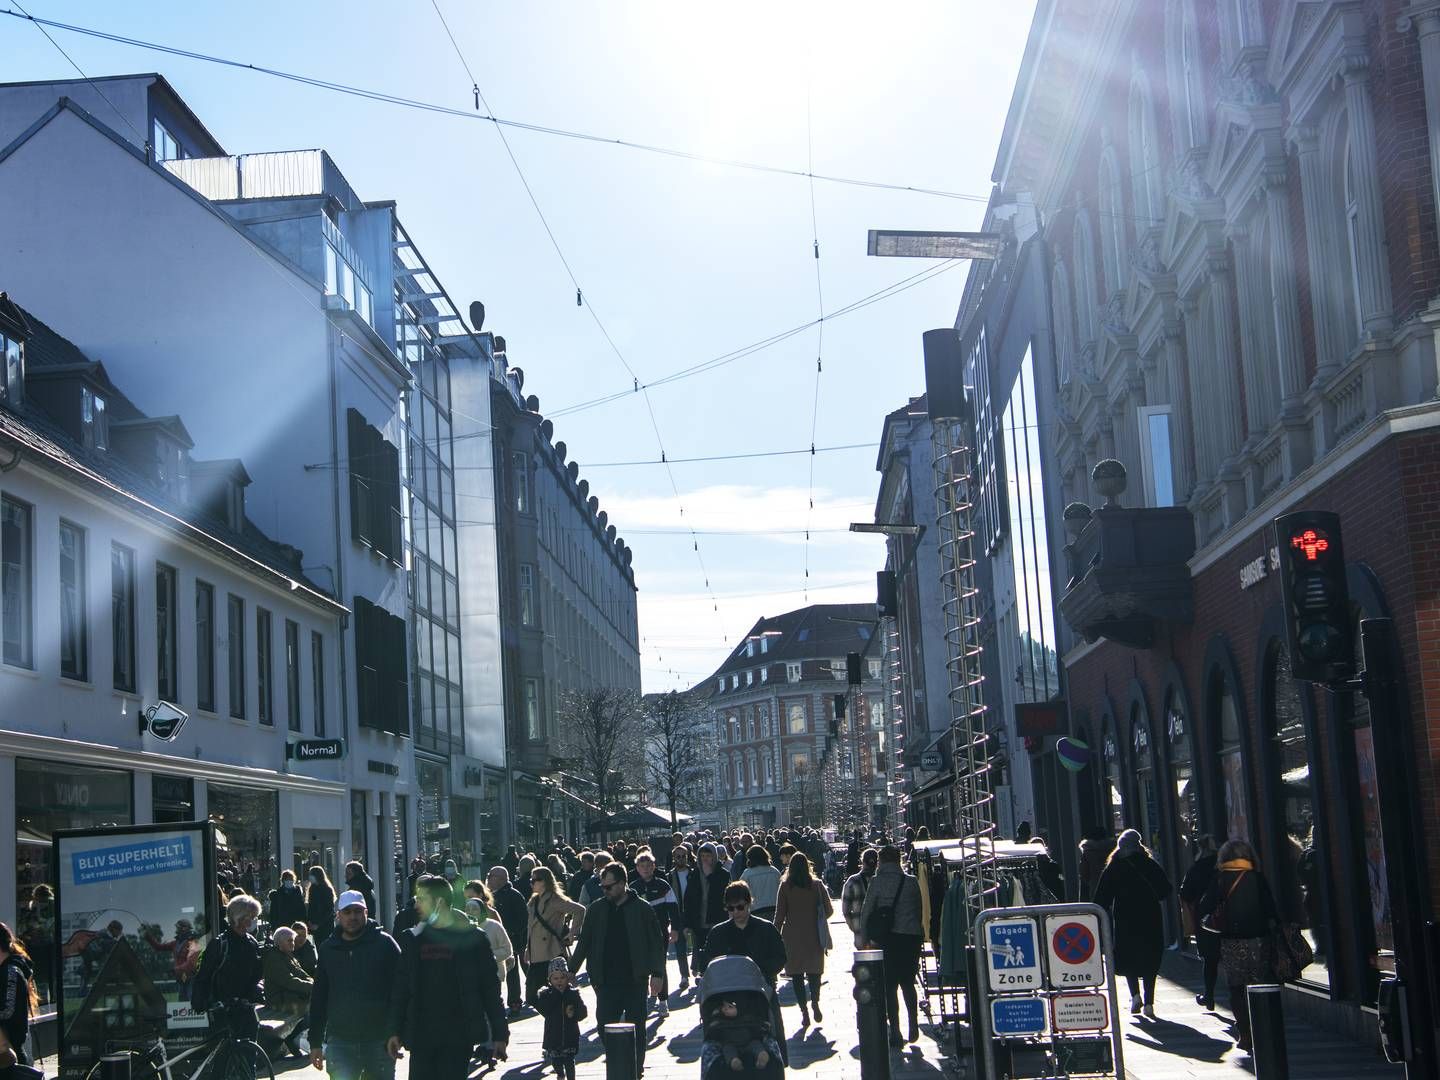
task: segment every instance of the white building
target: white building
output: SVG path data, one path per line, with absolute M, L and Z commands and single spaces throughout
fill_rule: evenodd
M 0 920 L 28 932 L 26 909 L 37 885 L 51 885 L 50 836 L 57 829 L 215 819 L 222 863 L 234 864 L 247 891 L 259 892 L 278 869 L 321 862 L 333 876 L 342 869 L 351 811 L 342 761 L 288 761 L 287 746 L 297 740 L 344 736 L 340 654 L 346 609 L 300 571 L 299 552 L 264 535 L 245 512 L 245 468 L 235 461 L 191 461 L 188 431 L 178 416 L 147 417 L 114 385 L 104 367 L 0 296 L 0 511 L 0 893 Z M 177 705 L 190 717 L 170 743 L 142 731 L 141 713 L 161 700 Z M 53 981 L 42 965 L 38 981 L 43 1007 L 52 999 Z

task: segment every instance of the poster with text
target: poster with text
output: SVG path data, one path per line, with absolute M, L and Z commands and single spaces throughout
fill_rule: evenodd
M 57 832 L 53 840 L 57 887 L 56 948 L 61 960 L 59 1013 L 61 1078 L 83 1078 L 102 1055 L 124 1049 L 146 1049 L 162 1038 L 170 1055 L 204 1040 L 207 1024 L 203 1012 L 197 1016 L 188 1003 L 200 956 L 218 917 L 213 882 L 213 827 L 205 822 L 111 827 Z

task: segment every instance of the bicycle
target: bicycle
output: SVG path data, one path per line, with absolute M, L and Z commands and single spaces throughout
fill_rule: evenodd
M 236 1002 L 211 1012 L 211 1035 L 203 1042 L 170 1057 L 163 1040 L 159 1038 L 145 1050 L 122 1048 L 114 1052 L 129 1052 L 131 1059 L 131 1080 L 178 1080 L 171 1068 L 203 1055 L 194 1071 L 184 1070 L 180 1075 L 196 1080 L 274 1080 L 275 1073 L 268 1056 L 257 1041 L 235 1034 L 225 1018 L 230 1010 L 238 1007 L 254 1010 L 250 1003 Z M 85 1080 L 99 1080 L 102 1074 L 102 1063 L 98 1061 L 86 1075 Z

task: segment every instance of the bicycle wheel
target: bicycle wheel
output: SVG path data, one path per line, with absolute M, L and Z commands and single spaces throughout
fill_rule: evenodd
M 274 1080 L 274 1070 L 264 1050 L 255 1042 L 247 1040 L 234 1040 L 223 1049 L 209 1071 L 207 1080 Z

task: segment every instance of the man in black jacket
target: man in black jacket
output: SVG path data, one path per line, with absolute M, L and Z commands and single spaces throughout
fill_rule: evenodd
M 306 913 L 306 905 L 304 893 L 297 884 L 296 876 L 292 870 L 287 869 L 282 871 L 279 888 L 269 891 L 269 923 L 272 930 L 282 926 L 288 926 L 297 921 L 304 921 Z
M 398 1061 L 402 1045 L 411 1051 L 410 1076 L 427 1080 L 466 1080 L 476 1044 L 488 1044 L 492 1056 L 504 1061 L 509 1034 L 501 997 L 498 970 L 487 935 L 465 916 L 452 910 L 453 888 L 443 876 L 427 875 L 417 882 L 416 901 L 421 923 L 402 934 L 400 967 L 391 992 L 388 1053 Z
M 401 956 L 397 943 L 371 917 L 360 893 L 352 891 L 340 895 L 335 932 L 322 943 L 310 1003 L 311 1064 L 317 1069 L 324 1068 L 329 1058 L 329 1077 L 339 1080 L 393 1080 L 395 1062 L 386 1052 L 384 1034 L 388 1024 L 390 996 Z
M 528 923 L 529 915 L 526 899 L 510 881 L 510 872 L 503 866 L 498 865 L 491 868 L 487 876 L 487 884 L 491 892 L 495 908 L 500 916 L 502 924 L 518 955 L 528 940 Z M 523 998 L 518 960 L 510 969 L 507 975 L 507 999 L 509 1011 L 512 1017 L 521 1010 Z
M 262 963 L 258 941 L 249 933 L 262 911 L 259 901 L 245 894 L 239 894 L 228 902 L 226 909 L 227 929 L 214 938 L 202 954 L 191 997 L 192 1005 L 198 1010 L 224 1012 L 224 1022 L 236 1036 L 253 1040 L 258 1030 L 256 1007 L 265 1003 Z
M 697 974 L 702 970 L 698 966 L 698 957 L 706 935 L 710 928 L 725 920 L 724 893 L 731 880 L 729 872 L 721 865 L 714 844 L 708 842 L 699 847 L 700 867 L 698 872 L 689 877 L 681 902 L 684 926 L 693 933 L 695 962 L 691 962 Z
M 752 896 L 747 882 L 737 881 L 728 885 L 723 892 L 724 907 L 730 919 L 711 928 L 696 955 L 695 970 L 702 975 L 711 960 L 721 955 L 744 955 L 754 961 L 773 988 L 787 961 L 787 950 L 781 935 L 769 921 L 751 915 Z M 781 1048 L 782 1058 L 788 1066 L 788 1049 L 783 1028 L 783 1020 L 776 997 L 774 1011 L 774 1035 Z

